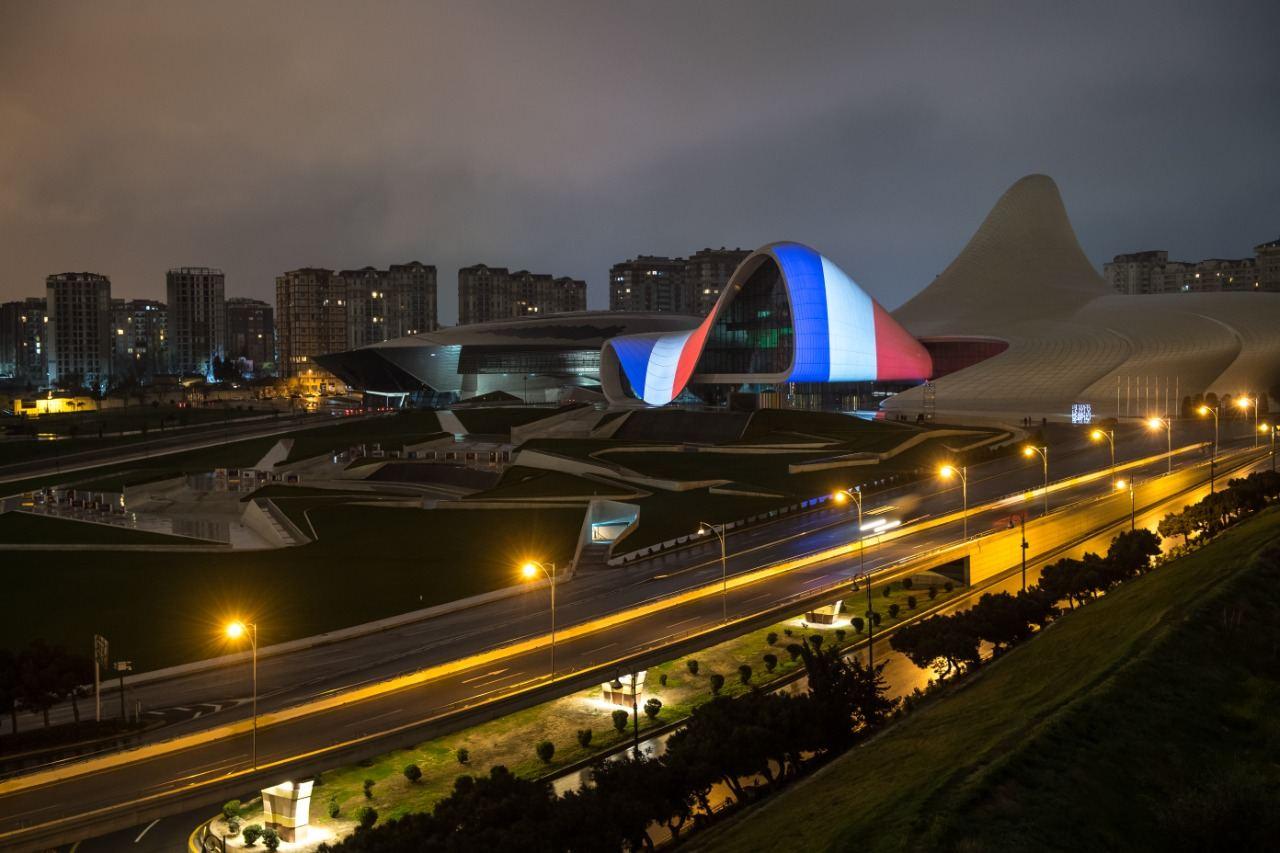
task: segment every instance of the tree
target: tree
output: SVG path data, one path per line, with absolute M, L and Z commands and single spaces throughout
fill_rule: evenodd
M 824 641 L 823 635 L 819 634 L 813 634 L 808 637 L 808 641 L 815 651 L 821 648 Z
M 709 681 L 712 692 L 714 695 L 718 695 L 724 684 L 724 676 L 718 673 L 712 673 L 709 677 Z
M 917 598 L 913 595 L 908 595 L 906 599 L 906 605 L 909 610 L 912 610 L 916 609 L 918 603 Z
M 1160 537 L 1144 528 L 1121 532 L 1112 541 L 1107 553 L 1107 558 L 1115 567 L 1122 578 L 1145 572 L 1150 569 L 1152 559 L 1160 554 Z
M 612 723 L 615 730 L 620 734 L 624 732 L 630 715 L 626 710 L 620 709 L 614 709 L 611 714 Z
M 330 799 L 328 806 L 328 814 L 331 819 L 335 819 L 339 817 L 341 810 L 338 800 L 335 797 Z
M 777 656 L 771 653 L 767 653 L 763 655 L 763 661 L 767 672 L 772 673 L 776 668 L 778 661 Z
M 739 665 L 738 670 L 740 680 L 743 685 L 749 684 L 752 676 L 752 667 L 746 663 Z
M 851 742 L 855 726 L 875 726 L 892 710 L 896 703 L 885 696 L 887 686 L 882 676 L 883 664 L 874 668 L 865 667 L 857 658 L 845 660 L 836 648 L 805 653 L 805 664 L 816 727 L 822 746 L 832 751 L 844 748 Z
M 655 697 L 652 697 L 645 702 L 644 709 L 645 714 L 652 720 L 656 720 L 662 708 L 662 702 Z
M 690 659 L 685 663 L 690 674 L 696 677 L 699 671 L 699 662 L 695 659 Z
M 919 622 L 902 626 L 890 639 L 890 647 L 904 654 L 919 668 L 933 668 L 940 677 L 945 677 L 961 669 L 977 665 L 980 660 L 978 650 L 979 638 L 964 619 L 953 616 L 934 616 Z
M 864 631 L 865 625 L 864 619 L 861 617 L 854 617 L 850 619 L 850 625 L 856 633 L 860 634 Z
M 1031 629 L 1022 604 L 1009 593 L 984 593 L 977 603 L 962 617 L 979 637 L 991 643 L 998 650 L 1007 648 L 1031 634 Z
M 280 840 L 279 836 L 275 829 L 266 826 L 263 831 L 262 838 L 265 848 L 272 853 L 279 849 Z
M 593 730 L 589 729 L 578 729 L 576 735 L 577 741 L 582 748 L 585 749 L 589 748 L 593 738 Z
M 891 603 L 888 607 L 888 611 L 890 619 L 897 619 L 901 609 L 900 605 L 896 603 Z
M 555 747 L 553 743 L 547 739 L 538 743 L 535 749 L 537 757 L 545 763 L 550 763 L 555 753 Z
M 20 690 L 18 656 L 8 649 L 0 649 L 0 712 L 9 715 L 12 733 L 17 734 L 17 712 L 19 703 Z
M 376 823 L 378 819 L 378 812 L 373 806 L 361 806 L 357 811 L 357 820 L 359 828 L 365 830 L 371 829 Z
M 375 780 L 367 777 L 363 782 L 363 792 L 366 799 L 372 799 L 373 795 L 373 790 L 375 786 Z
M 250 824 L 244 828 L 242 836 L 246 847 L 254 847 L 263 834 L 263 827 L 259 824 Z
M 418 783 L 422 777 L 422 771 L 418 765 L 412 763 L 403 768 L 403 774 L 410 784 L 414 784 Z

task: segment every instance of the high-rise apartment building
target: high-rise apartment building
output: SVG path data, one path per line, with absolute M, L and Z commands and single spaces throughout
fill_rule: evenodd
M 273 308 L 269 303 L 251 298 L 236 297 L 227 299 L 225 308 L 227 341 L 226 352 L 228 360 L 243 361 L 245 369 L 257 375 L 269 375 L 275 370 L 275 332 Z
M 1280 239 L 1255 246 L 1257 273 L 1259 289 L 1266 291 L 1280 291 Z
M 225 276 L 221 270 L 205 267 L 183 267 L 169 270 L 166 276 L 166 286 L 168 310 L 167 339 L 171 373 L 213 376 L 214 361 L 225 358 L 226 333 L 225 312 Z
M 113 373 L 117 379 L 138 381 L 147 379 L 168 369 L 168 360 L 166 334 L 167 312 L 165 303 L 146 299 L 112 299 L 110 336 L 112 341 Z
M 1145 294 L 1162 292 L 1164 284 L 1164 269 L 1168 262 L 1168 252 L 1161 249 L 1116 255 L 1112 262 L 1104 265 L 1104 276 L 1117 292 L 1127 294 Z
M 435 267 L 414 261 L 406 264 L 392 265 L 385 271 L 370 266 L 357 270 L 346 270 L 340 273 L 346 284 L 348 347 L 352 348 L 437 329 L 436 299 L 437 289 Z
M 610 309 L 617 311 L 653 311 L 705 315 L 712 309 L 736 268 L 751 252 L 741 249 L 722 249 L 703 249 L 687 258 L 672 258 L 657 256 L 642 256 L 614 265 L 610 270 Z
M 553 277 L 548 274 L 535 274 L 523 269 L 512 273 L 506 268 L 479 264 L 458 269 L 458 282 L 459 325 L 586 310 L 586 282 L 568 277 Z
M 83 272 L 51 275 L 46 279 L 47 331 L 47 363 L 49 383 L 63 387 L 78 386 L 105 389 L 111 379 L 112 344 L 110 334 L 111 312 L 110 278 L 94 273 Z
M 1159 250 L 1117 255 L 1111 262 L 1104 264 L 1104 276 L 1117 292 L 1128 294 L 1241 291 L 1280 291 L 1280 241 L 1255 247 L 1258 257 L 1231 259 L 1211 258 L 1193 262 L 1169 261 L 1167 251 Z
M 0 304 L 0 376 L 37 386 L 44 384 L 47 380 L 45 344 L 47 321 L 46 298 L 31 297 L 24 300 Z
M 315 369 L 313 359 L 318 355 L 347 350 L 347 293 L 345 280 L 332 270 L 319 268 L 303 268 L 286 273 L 276 278 L 276 323 L 277 373 L 283 377 L 301 376 Z

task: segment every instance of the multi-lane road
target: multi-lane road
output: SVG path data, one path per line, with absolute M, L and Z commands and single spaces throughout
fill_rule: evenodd
M 391 691 L 367 690 L 362 698 L 262 728 L 258 739 L 260 772 L 250 772 L 248 732 L 203 739 L 178 749 L 143 749 L 114 766 L 77 765 L 77 770 L 32 786 L 16 780 L 0 784 L 0 833 L 101 809 L 116 819 L 136 814 L 139 824 L 167 810 L 185 811 L 205 795 L 213 803 L 228 790 L 246 789 L 392 742 L 386 732 L 410 739 L 422 736 L 429 720 L 546 682 L 549 657 L 544 644 Z M 540 592 L 386 632 L 265 659 L 260 664 L 260 711 L 273 711 L 403 673 L 456 660 L 486 649 L 546 634 L 546 594 Z M 713 582 L 720 574 L 719 562 L 704 550 L 574 579 L 559 589 L 559 624 L 570 625 Z M 659 649 L 721 624 L 721 596 L 686 597 L 651 614 L 560 641 L 555 652 L 562 677 Z M 851 513 L 826 513 L 730 538 L 730 575 L 851 541 Z M 856 555 L 817 562 L 728 590 L 723 603 L 733 620 L 769 613 L 846 580 L 858 567 Z M 137 688 L 130 695 L 152 707 L 233 702 L 248 693 L 244 668 L 223 668 Z M 969 496 L 971 506 L 1038 485 L 1040 467 L 1006 459 L 970 469 Z M 868 546 L 867 566 L 874 569 L 961 538 L 959 521 L 934 525 L 907 525 L 896 539 Z M 1056 479 L 1106 467 L 1106 454 L 1094 446 L 1060 444 L 1053 451 L 1051 471 Z M 958 508 L 959 495 L 949 489 L 924 496 L 906 519 L 937 516 Z M 170 726 L 168 736 L 191 733 L 209 724 L 242 721 L 249 710 L 242 701 L 220 713 Z M 1051 492 L 1055 507 L 1109 491 L 1106 476 Z M 971 535 L 1008 517 L 1010 508 L 1001 504 L 970 517 Z M 1120 460 L 1153 451 L 1150 442 L 1136 436 L 1120 442 Z M 1130 473 L 1143 479 L 1164 472 L 1162 460 Z M 1176 465 L 1201 464 L 1203 455 L 1194 451 L 1177 457 Z M 898 495 L 887 498 L 893 504 L 905 504 Z

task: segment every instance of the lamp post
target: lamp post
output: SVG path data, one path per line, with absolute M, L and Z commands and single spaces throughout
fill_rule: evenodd
M 1047 516 L 1049 510 L 1048 483 L 1047 446 L 1043 446 L 1037 447 L 1033 445 L 1028 445 L 1023 447 L 1023 456 L 1030 458 L 1037 454 L 1041 457 L 1043 465 L 1044 483 L 1044 490 L 1043 494 L 1044 504 L 1044 515 Z
M 1210 481 L 1211 493 L 1214 491 L 1215 479 L 1216 457 L 1219 449 L 1219 408 L 1202 405 L 1196 411 L 1202 416 L 1212 414 L 1214 421 L 1214 438 L 1213 451 L 1211 455 L 1211 474 Z
M 1131 506 L 1131 531 L 1135 530 L 1135 502 L 1134 483 L 1131 478 L 1129 481 L 1122 480 L 1116 481 L 1114 488 L 1118 491 L 1123 490 L 1127 488 L 1129 493 Z
M 1263 423 L 1258 427 L 1259 431 L 1269 434 L 1270 440 L 1270 447 L 1271 469 L 1273 473 L 1276 469 L 1275 440 L 1277 426 Z
M 968 537 L 967 530 L 967 466 L 960 466 L 944 465 L 939 471 L 940 476 L 945 479 L 949 479 L 954 475 L 959 477 L 962 487 L 962 511 L 964 538 L 967 542 Z
M 556 579 L 556 566 L 554 562 L 543 563 L 536 560 L 530 560 L 521 565 L 521 574 L 527 580 L 532 580 L 540 572 L 549 579 L 550 587 L 551 644 L 550 655 L 550 676 L 553 681 L 556 672 L 555 659 L 556 622 L 555 607 Z
M 1149 428 L 1154 430 L 1163 428 L 1166 432 L 1167 442 L 1167 470 L 1170 474 L 1172 470 L 1171 420 L 1158 417 L 1150 417 L 1146 423 Z
M 226 626 L 226 633 L 228 637 L 234 640 L 247 635 L 251 643 L 252 679 L 252 734 L 251 738 L 252 766 L 256 771 L 257 763 L 257 730 L 258 726 L 257 697 L 258 692 L 257 683 L 257 669 L 258 629 L 256 623 L 245 623 L 239 620 L 234 620 Z
M 720 540 L 721 551 L 722 585 L 722 623 L 727 625 L 727 565 L 726 542 L 726 532 L 724 522 L 717 526 L 701 521 L 698 530 L 699 535 L 707 535 L 713 532 Z
M 859 544 L 859 576 L 866 578 L 868 607 L 867 611 L 868 633 L 868 667 L 874 667 L 874 622 L 871 580 L 865 569 L 865 538 L 862 529 L 863 500 L 859 485 L 853 489 L 841 489 L 836 492 L 834 498 L 838 504 L 843 504 L 845 500 L 852 499 L 855 503 L 857 511 L 857 532 Z
M 1255 417 L 1254 440 L 1254 447 L 1257 448 L 1258 444 L 1259 427 L 1258 418 L 1258 398 L 1238 397 L 1235 401 L 1235 405 L 1241 409 L 1247 409 L 1252 407 Z
M 1025 529 L 1026 515 L 1026 510 L 1018 514 L 1018 522 L 1021 528 L 1021 588 L 1024 593 L 1026 590 L 1026 556 L 1029 546 L 1026 537 Z M 1014 524 L 1011 518 L 1008 526 L 1012 528 Z
M 1110 450 L 1110 476 L 1112 481 L 1115 481 L 1115 430 L 1104 430 L 1099 428 L 1093 430 L 1090 434 L 1091 439 L 1095 441 L 1099 441 L 1105 438 L 1108 441 Z

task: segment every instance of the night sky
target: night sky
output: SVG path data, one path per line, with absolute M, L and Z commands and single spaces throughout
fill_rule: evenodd
M 274 299 L 274 275 L 299 266 L 351 267 L 422 259 L 440 268 L 442 322 L 456 319 L 456 267 L 483 262 L 588 279 L 590 308 L 605 308 L 608 265 L 639 253 L 682 254 L 707 246 L 753 247 L 777 239 L 799 239 L 826 253 L 889 308 L 900 304 L 945 268 L 1007 185 L 1028 172 L 1056 178 L 1085 249 L 1098 266 L 1117 252 L 1166 247 L 1178 259 L 1249 256 L 1255 243 L 1280 237 L 1280 2 L 1128 3 L 568 3 L 516 0 L 505 3 L 60 3 L 0 0 L 0 300 L 42 294 L 47 273 L 86 269 L 111 275 L 114 296 L 163 297 L 165 269 L 181 265 L 219 265 L 228 274 L 228 294 Z

